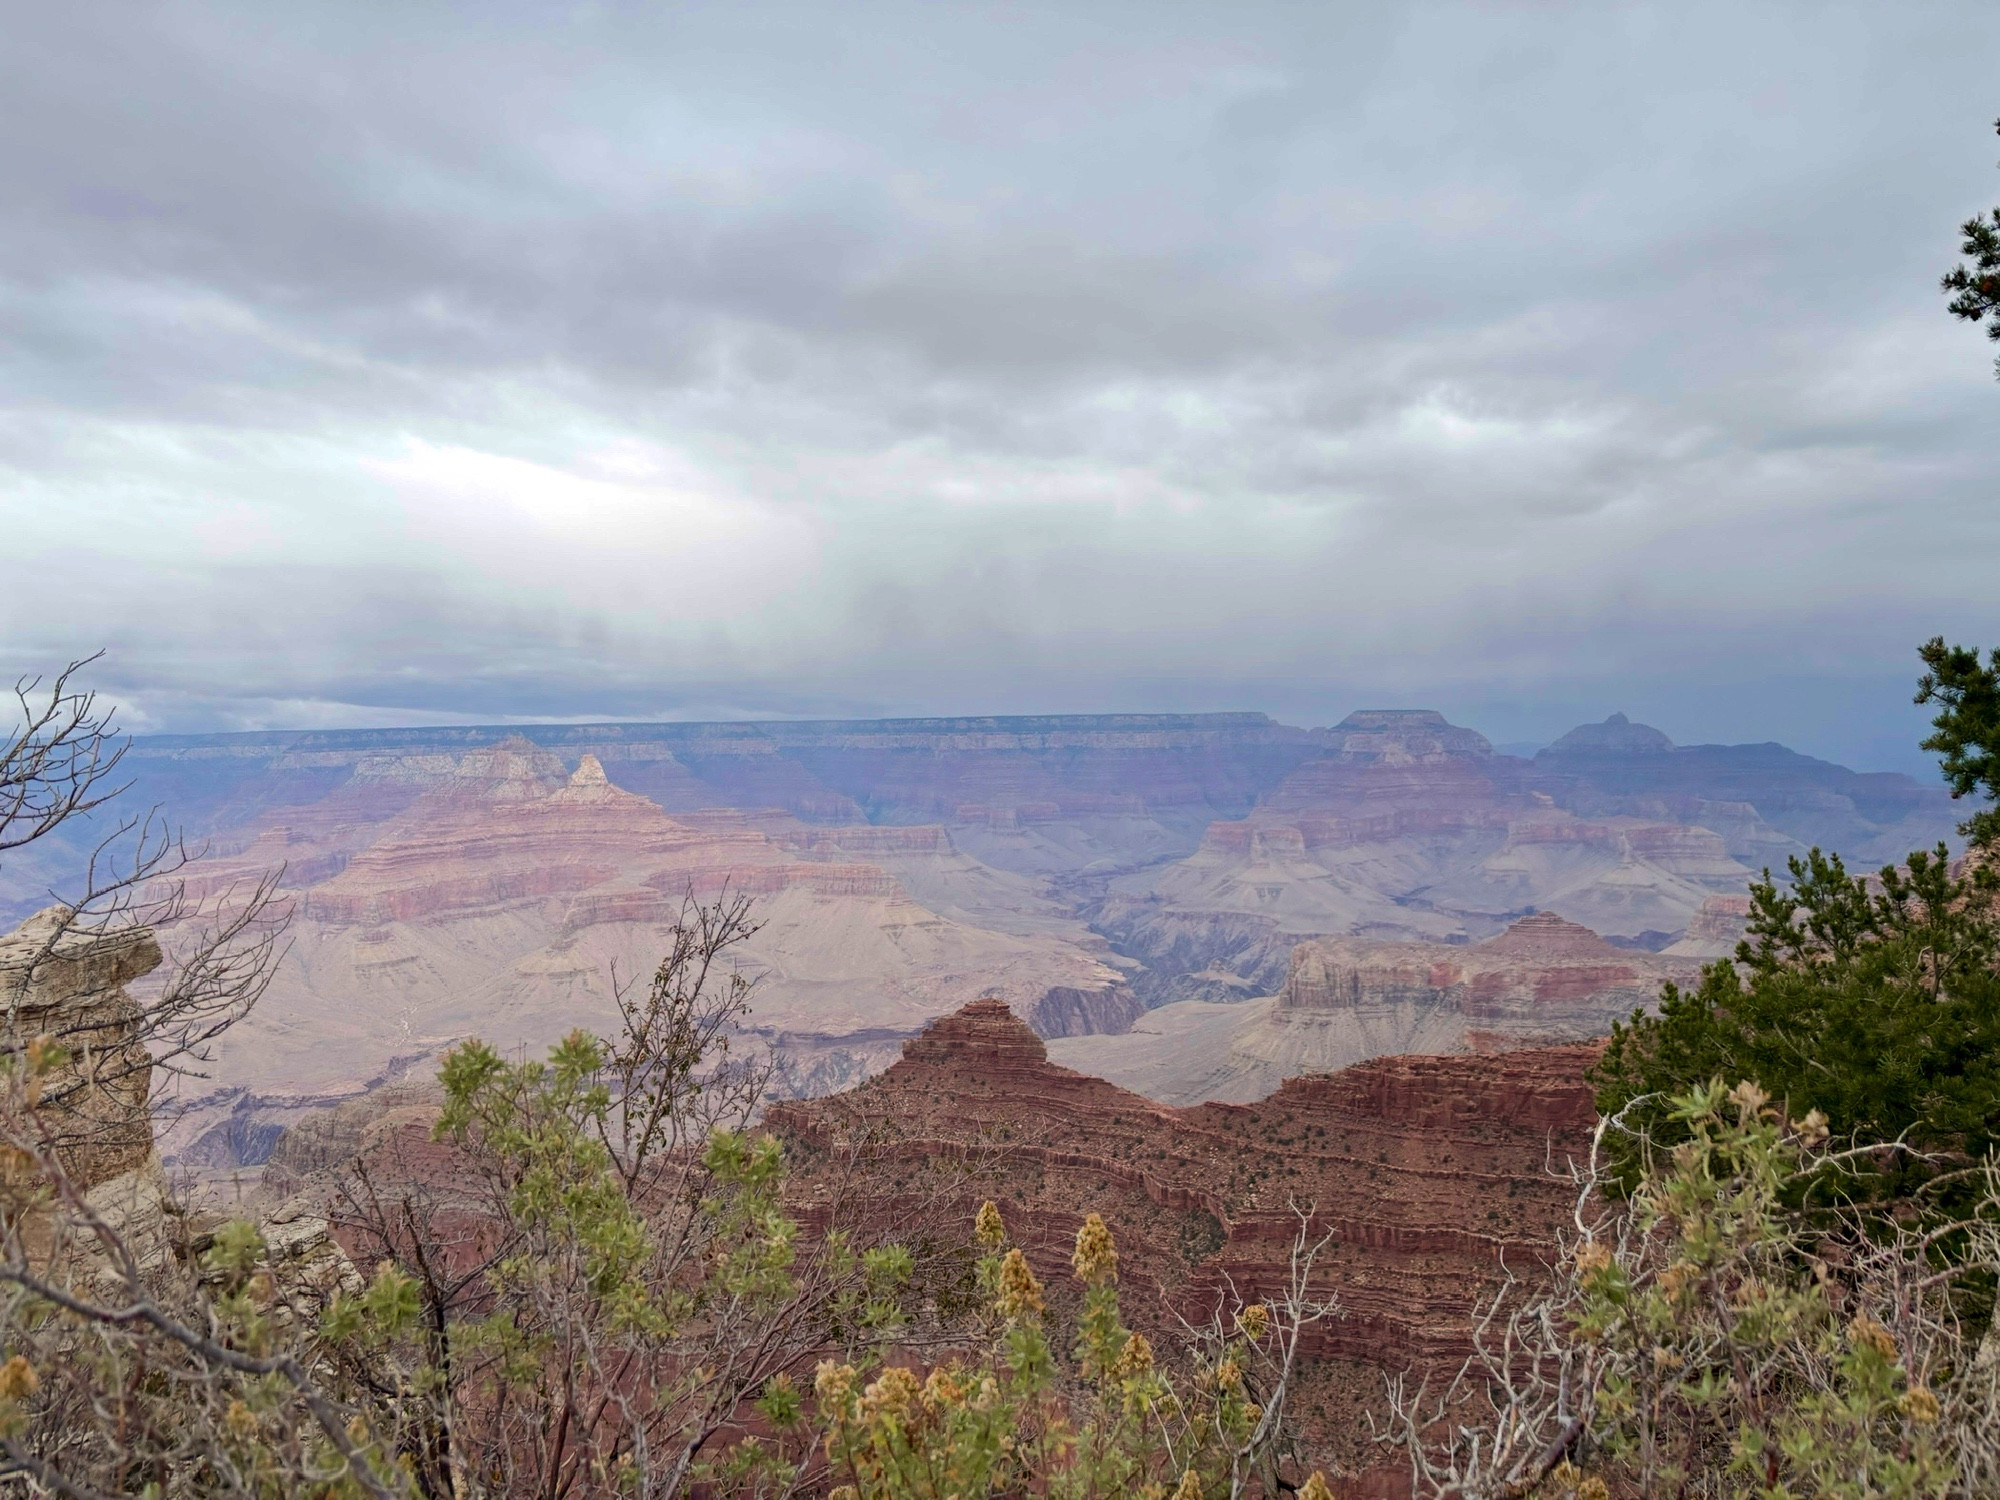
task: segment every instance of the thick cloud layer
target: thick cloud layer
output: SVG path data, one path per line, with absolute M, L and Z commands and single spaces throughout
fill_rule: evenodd
M 98 5 L 85 1 L 16 16 L 0 61 L 0 613 L 9 667 L 110 645 L 101 676 L 140 728 L 507 718 L 1255 707 L 1320 723 L 1363 703 L 1436 705 L 1504 740 L 1542 738 L 1620 707 L 1686 740 L 1776 738 L 1868 765 L 1911 762 L 1913 644 L 1931 634 L 1998 640 L 2000 398 L 1984 348 L 1935 293 L 1960 220 L 2000 192 L 1991 133 L 2000 16 L 1989 6 L 1007 5 Z

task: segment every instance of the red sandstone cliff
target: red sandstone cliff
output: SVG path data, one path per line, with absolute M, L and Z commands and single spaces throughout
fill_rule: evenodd
M 1295 1078 L 1258 1104 L 1166 1108 L 1101 1080 L 1051 1065 L 1042 1042 L 1002 1005 L 983 1000 L 933 1024 L 889 1070 L 841 1096 L 772 1107 L 768 1123 L 791 1141 L 801 1192 L 809 1206 L 816 1165 L 865 1140 L 875 1157 L 907 1163 L 912 1193 L 923 1173 L 944 1166 L 973 1173 L 958 1209 L 966 1224 L 980 1196 L 992 1195 L 1039 1273 L 1053 1284 L 1066 1282 L 1069 1246 L 1085 1212 L 1103 1212 L 1119 1238 L 1128 1315 L 1142 1326 L 1170 1328 L 1174 1312 L 1202 1314 L 1230 1283 L 1245 1297 L 1274 1291 L 1282 1283 L 1299 1205 L 1334 1239 L 1318 1270 L 1317 1289 L 1337 1294 L 1346 1316 L 1323 1327 L 1312 1349 L 1320 1363 L 1306 1413 L 1334 1450 L 1362 1461 L 1358 1403 L 1379 1399 L 1381 1374 L 1452 1363 L 1466 1351 L 1472 1303 L 1499 1285 L 1504 1270 L 1533 1277 L 1572 1207 L 1572 1187 L 1550 1170 L 1585 1149 L 1594 1116 L 1584 1072 L 1596 1051 L 1590 1044 L 1489 1055 L 1383 1057 L 1331 1075 Z

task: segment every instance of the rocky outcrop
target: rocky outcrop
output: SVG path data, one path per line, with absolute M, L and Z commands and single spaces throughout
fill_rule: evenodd
M 139 1267 L 153 1267 L 206 1250 L 224 1216 L 174 1199 L 156 1149 L 151 1100 L 152 1062 L 144 1043 L 145 1012 L 127 987 L 159 967 L 163 954 L 151 928 L 134 926 L 104 927 L 62 906 L 46 909 L 0 940 L 0 1052 L 16 1059 L 30 1047 L 60 1046 L 65 1059 L 42 1075 L 36 1118 L 53 1128 L 55 1158 L 99 1227 L 116 1234 Z M 278 1209 L 261 1226 L 274 1268 L 290 1291 L 327 1295 L 340 1288 L 359 1290 L 359 1277 L 332 1237 L 328 1221 L 302 1203 Z M 112 1261 L 95 1229 L 81 1232 L 68 1211 L 43 1203 L 15 1225 L 35 1256 L 122 1287 L 123 1268 Z
M 1747 930 L 1751 902 L 1747 896 L 1718 896 L 1710 898 L 1696 914 L 1678 940 L 1663 950 L 1664 957 L 1709 961 L 1733 957 Z
M 1040 1037 L 1051 1038 L 1124 1033 L 1146 1010 L 1141 1000 L 1122 984 L 1111 984 L 1087 989 L 1073 986 L 1052 986 L 1028 1009 L 1025 1020 Z
M 966 1225 L 981 1196 L 992 1196 L 1041 1277 L 1057 1288 L 1069 1285 L 1068 1248 L 1084 1213 L 1103 1212 L 1118 1237 L 1127 1316 L 1140 1326 L 1163 1330 L 1179 1315 L 1201 1318 L 1229 1286 L 1248 1299 L 1280 1288 L 1301 1209 L 1312 1232 L 1333 1236 L 1315 1275 L 1316 1290 L 1337 1295 L 1345 1314 L 1314 1332 L 1311 1406 L 1325 1395 L 1322 1437 L 1341 1453 L 1362 1456 L 1361 1404 L 1379 1398 L 1381 1374 L 1444 1369 L 1467 1351 L 1472 1304 L 1512 1274 L 1535 1277 L 1571 1207 L 1571 1187 L 1549 1170 L 1585 1150 L 1594 1115 L 1584 1073 L 1596 1051 L 1587 1045 L 1476 1056 L 1380 1058 L 1329 1076 L 1297 1077 L 1257 1104 L 1168 1109 L 1103 1081 L 1050 1064 L 1043 1044 L 1004 1005 L 982 1000 L 932 1024 L 887 1071 L 844 1095 L 772 1107 L 768 1123 L 791 1141 L 801 1196 L 810 1205 L 814 1173 L 856 1147 L 919 1171 L 967 1175 L 954 1210 Z
M 1389 1010 L 1404 1006 L 1451 1012 L 1463 1020 L 1468 1044 L 1479 1050 L 1587 1038 L 1607 1031 L 1609 1023 L 1653 1002 L 1665 980 L 1693 978 L 1693 965 L 1613 947 L 1592 931 L 1552 913 L 1535 913 L 1514 923 L 1500 936 L 1466 948 L 1432 944 L 1394 944 L 1332 939 L 1301 944 L 1293 951 L 1292 966 L 1272 1014 L 1277 1022 L 1344 1011 Z
M 124 1175 L 155 1168 L 150 1110 L 152 1060 L 139 1038 L 140 1010 L 126 986 L 160 966 L 162 953 L 150 929 L 138 927 L 105 930 L 60 906 L 46 909 L 0 940 L 0 1051 L 17 1058 L 31 1043 L 60 1046 L 67 1058 L 45 1076 L 41 1088 L 43 1116 L 55 1130 L 58 1159 L 75 1184 L 88 1192 Z
M 267 1197 L 284 1200 L 322 1185 L 352 1161 L 379 1158 L 391 1139 L 398 1143 L 398 1166 L 408 1166 L 403 1157 L 416 1138 L 427 1139 L 444 1100 L 442 1086 L 428 1073 L 389 1081 L 365 1094 L 303 1116 L 280 1133 L 269 1152 L 260 1185 Z M 441 1148 L 435 1154 L 440 1164 L 448 1164 L 448 1153 Z M 441 1182 L 451 1175 L 447 1170 L 436 1175 Z

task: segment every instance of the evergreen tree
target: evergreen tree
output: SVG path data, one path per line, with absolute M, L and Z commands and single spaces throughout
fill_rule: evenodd
M 1989 218 L 1974 216 L 1961 226 L 1963 254 L 1970 258 L 1970 263 L 1957 266 L 1942 277 L 1941 288 L 1953 296 L 1947 308 L 1953 315 L 1975 323 L 1986 322 L 1988 337 L 2000 342 L 2000 208 L 1995 208 Z M 1996 362 L 1996 375 L 2000 375 L 2000 362 Z
M 1977 649 L 1946 645 L 1942 637 L 1935 637 L 1919 649 L 1927 670 L 1919 682 L 1916 703 L 1939 705 L 1932 735 L 1922 742 L 1922 748 L 1941 756 L 1941 766 L 1955 798 L 1980 792 L 2000 801 L 2000 648 L 1989 652 L 1989 665 L 1982 665 Z M 1990 807 L 1975 813 L 1961 828 L 1976 846 L 1990 845 L 2000 832 L 2000 812 Z M 2000 319 L 1993 326 L 2000 333 Z
M 1964 1168 L 2000 1148 L 2000 923 L 1994 904 L 2000 882 L 1983 853 L 2000 831 L 2000 815 L 1989 805 L 1964 824 L 1976 855 L 1955 873 L 1945 845 L 1863 878 L 1818 849 L 1790 861 L 1787 881 L 1765 877 L 1752 885 L 1749 929 L 1733 960 L 1711 964 L 1693 989 L 1666 986 L 1657 1015 L 1637 1012 L 1614 1032 L 1594 1076 L 1600 1112 L 1632 1128 L 1613 1139 L 1616 1179 L 1629 1190 L 1644 1169 L 1639 1141 L 1674 1147 L 1684 1138 L 1667 1100 L 1719 1080 L 1755 1079 L 1793 1120 L 1817 1109 L 1838 1136 L 1885 1149 L 1816 1189 L 1851 1198 L 1902 1199 L 1921 1192 L 1948 1203 L 1965 1192 Z M 1925 748 L 1938 753 L 1954 795 L 2000 794 L 2000 654 L 1946 646 L 1941 637 L 1925 644 L 1918 701 L 1940 707 Z

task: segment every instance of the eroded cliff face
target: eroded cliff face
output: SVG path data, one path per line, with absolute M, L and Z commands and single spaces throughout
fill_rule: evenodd
M 57 1044 L 67 1053 L 67 1060 L 47 1076 L 43 1089 L 45 1118 L 57 1134 L 57 1156 L 77 1186 L 88 1193 L 124 1175 L 155 1168 L 150 1103 L 152 1060 L 135 1035 L 141 1011 L 126 987 L 161 965 L 161 950 L 150 929 L 132 928 L 106 933 L 80 922 L 68 908 L 52 907 L 37 914 L 0 940 L 0 1050 L 16 1055 L 37 1039 Z
M 1663 982 L 1695 978 L 1696 966 L 1688 961 L 1617 948 L 1588 929 L 1548 911 L 1521 918 L 1498 937 L 1462 949 L 1451 945 L 1374 943 L 1353 939 L 1319 939 L 1294 948 L 1289 972 L 1270 1015 L 1280 1025 L 1344 1013 L 1382 1013 L 1406 1007 L 1451 1014 L 1463 1021 L 1464 1043 L 1471 1051 L 1578 1040 L 1602 1034 L 1612 1022 L 1656 1001 Z
M 1717 832 L 1624 808 L 1603 816 L 1581 817 L 1538 786 L 1530 763 L 1493 755 L 1484 738 L 1428 712 L 1378 711 L 1356 714 L 1328 733 L 1325 751 L 1301 764 L 1243 818 L 1212 823 L 1195 853 L 1161 870 L 1115 879 L 1094 913 L 1094 925 L 1125 953 L 1149 965 L 1148 1000 L 1225 999 L 1233 981 L 1252 994 L 1272 992 L 1300 939 L 1330 935 L 1465 942 L 1491 936 L 1523 912 L 1546 909 L 1605 933 L 1662 944 L 1676 936 L 1712 894 L 1740 892 L 1751 875 Z
M 954 1208 L 967 1226 L 980 1198 L 991 1195 L 1037 1271 L 1053 1287 L 1067 1286 L 1072 1239 L 1086 1212 L 1102 1212 L 1118 1237 L 1126 1311 L 1137 1326 L 1165 1331 L 1178 1315 L 1201 1318 L 1230 1285 L 1248 1299 L 1282 1286 L 1302 1209 L 1311 1232 L 1333 1234 L 1313 1285 L 1338 1297 L 1345 1314 L 1314 1332 L 1306 1417 L 1328 1449 L 1360 1465 L 1368 1460 L 1361 1413 L 1380 1398 L 1383 1374 L 1444 1369 L 1467 1351 L 1472 1305 L 1499 1285 L 1506 1271 L 1535 1278 L 1572 1206 L 1572 1188 L 1549 1168 L 1585 1151 L 1594 1116 L 1584 1072 L 1597 1053 L 1590 1044 L 1476 1056 L 1384 1057 L 1329 1075 L 1294 1078 L 1256 1104 L 1167 1108 L 1101 1080 L 1050 1064 L 1043 1043 L 1004 1006 L 983 1000 L 935 1023 L 885 1072 L 846 1094 L 773 1107 L 767 1121 L 791 1142 L 801 1201 L 810 1209 L 815 1173 L 857 1147 L 909 1166 L 908 1191 L 967 1173 Z
M 1102 943 L 1035 890 L 1009 891 L 1006 876 L 959 856 L 943 828 L 819 827 L 788 813 L 720 810 L 678 818 L 615 783 L 594 753 L 568 771 L 557 757 L 524 742 L 480 749 L 449 762 L 377 763 L 348 804 L 349 819 L 379 813 L 368 825 L 298 817 L 189 872 L 197 889 L 226 886 L 282 864 L 295 918 L 285 959 L 256 1011 L 218 1044 L 213 1094 L 190 1102 L 166 1145 L 176 1164 L 212 1174 L 254 1164 L 290 1120 L 370 1088 L 466 1035 L 539 1049 L 578 1026 L 602 1030 L 614 1023 L 613 974 L 642 982 L 657 962 L 685 899 L 710 900 L 725 892 L 752 897 L 760 931 L 735 955 L 754 981 L 749 1044 L 782 1046 L 792 1061 L 791 1083 L 806 1092 L 844 1086 L 893 1059 L 897 1046 L 931 1019 L 983 994 L 997 995 L 1050 1036 L 1122 1029 L 1143 1010 Z M 1004 927 L 951 908 L 950 897 L 1008 907 L 1019 919 Z M 918 900 L 913 884 L 947 909 Z
M 105 928 L 62 907 L 46 908 L 0 940 L 0 1053 L 15 1054 L 36 1043 L 60 1045 L 67 1058 L 44 1075 L 36 1121 L 52 1131 L 55 1158 L 98 1225 L 116 1234 L 141 1268 L 161 1264 L 169 1255 L 184 1259 L 207 1248 L 224 1215 L 175 1202 L 156 1149 L 152 1102 L 152 1061 L 142 1039 L 144 1012 L 128 987 L 160 967 L 164 956 L 152 930 L 142 927 Z M 261 1226 L 276 1268 L 293 1291 L 359 1290 L 352 1267 L 331 1240 L 327 1220 L 298 1204 L 275 1209 Z M 95 1233 L 68 1210 L 54 1210 L 33 1206 L 20 1226 L 27 1252 L 44 1271 L 65 1267 L 121 1288 L 123 1274 Z
M 1056 1058 L 1172 1104 L 1259 1099 L 1296 1074 L 1334 1071 L 1373 1057 L 1399 1053 L 1492 1052 L 1590 1039 L 1607 1033 L 1611 1023 L 1656 1002 L 1663 984 L 1697 979 L 1700 958 L 1623 949 L 1552 913 L 1536 913 L 1512 923 L 1501 935 L 1473 945 L 1324 938 L 1296 944 L 1276 996 L 1235 1004 L 1182 1002 L 1154 1011 L 1117 1036 L 1058 1040 Z

